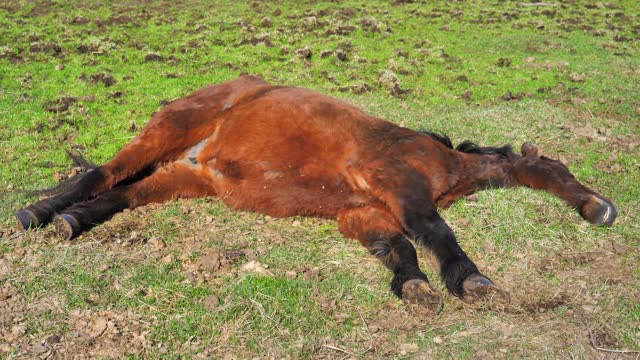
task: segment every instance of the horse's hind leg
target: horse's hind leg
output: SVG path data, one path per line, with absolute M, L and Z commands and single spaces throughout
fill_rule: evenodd
M 178 125 L 181 119 L 170 110 L 163 110 L 155 116 L 145 128 L 142 133 L 130 142 L 109 162 L 82 175 L 61 194 L 39 201 L 16 213 L 17 220 L 24 229 L 40 226 L 48 223 L 55 214 L 76 202 L 85 201 L 106 191 L 122 181 L 162 162 L 172 161 L 214 131 L 216 123 L 204 116 L 201 121 L 190 128 Z
M 16 213 L 17 218 L 21 226 L 26 230 L 30 228 L 47 224 L 56 213 L 75 203 L 88 200 L 110 189 L 119 182 L 137 174 L 141 172 L 146 168 L 153 165 L 159 161 L 167 160 L 158 150 L 146 146 L 144 141 L 133 141 L 119 152 L 115 158 L 106 164 L 90 170 L 78 176 L 62 193 L 39 201 Z
M 383 262 L 394 274 L 391 284 L 391 289 L 397 296 L 410 303 L 419 303 L 435 313 L 441 310 L 443 303 L 443 298 L 441 293 L 429 284 L 427 276 L 420 270 L 415 249 L 405 236 L 400 225 L 394 218 L 392 214 L 382 206 L 370 206 L 344 210 L 338 215 L 339 229 L 346 237 L 358 239 L 369 251 Z
M 160 140 L 167 141 L 171 138 L 171 134 L 165 134 L 163 129 L 153 129 L 149 131 L 144 131 L 138 137 L 128 144 L 108 163 L 91 170 L 81 175 L 73 183 L 69 185 L 67 190 L 55 196 L 41 200 L 16 213 L 17 218 L 20 224 L 25 230 L 30 228 L 47 224 L 55 214 L 77 202 L 86 201 L 110 189 L 121 181 L 138 174 L 160 162 L 172 160 L 188 146 L 176 147 L 169 147 L 159 144 Z
M 199 176 L 197 168 L 184 162 L 178 161 L 165 166 L 159 169 L 151 175 L 130 185 L 115 187 L 91 200 L 75 204 L 63 210 L 61 214 L 55 217 L 54 222 L 57 234 L 63 238 L 70 239 L 89 229 L 95 225 L 107 220 L 116 213 L 128 208 L 132 209 L 150 203 L 157 203 L 179 198 L 190 198 L 214 195 L 214 190 L 206 180 Z
M 210 136 L 215 136 L 219 123 L 217 119 L 224 111 L 228 111 L 229 101 L 240 98 L 249 91 L 269 87 L 264 81 L 253 77 L 243 77 L 226 83 L 202 89 L 186 97 L 173 102 L 154 115 L 139 135 L 125 146 L 112 161 L 82 176 L 70 191 L 36 203 L 16 213 L 20 225 L 25 229 L 42 225 L 50 221 L 54 214 L 78 201 L 85 201 L 107 191 L 122 181 L 158 164 L 177 160 L 188 150 Z
M 560 162 L 543 156 L 539 156 L 537 147 L 528 142 L 522 145 L 522 158 L 516 161 L 513 172 L 513 176 L 518 183 L 525 186 L 546 191 L 555 195 L 562 199 L 571 206 L 578 210 L 583 218 L 595 225 L 611 225 L 617 216 L 617 209 L 612 201 L 579 183 L 566 167 Z
M 17 212 L 16 216 L 21 227 L 26 230 L 32 227 L 37 227 L 48 223 L 56 212 L 70 205 L 75 202 L 87 200 L 92 194 L 94 189 L 100 184 L 104 182 L 104 172 L 99 168 L 89 170 L 85 173 L 80 175 L 68 185 L 67 190 L 57 195 L 39 201 Z

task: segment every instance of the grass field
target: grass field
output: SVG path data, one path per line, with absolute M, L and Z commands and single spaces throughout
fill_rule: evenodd
M 251 1 L 125 1 L 113 6 L 101 1 L 6 1 L 0 5 L 0 358 L 451 358 L 455 359 L 526 358 L 639 358 L 640 340 L 640 5 L 635 1 L 526 3 L 506 1 Z M 106 162 L 145 125 L 151 114 L 167 103 L 206 85 L 232 79 L 242 73 L 258 74 L 271 82 L 306 87 L 344 99 L 378 116 L 411 128 L 446 132 L 456 143 L 469 139 L 489 146 L 534 141 L 547 156 L 563 160 L 580 181 L 614 199 L 619 209 L 618 221 L 610 228 L 593 228 L 554 196 L 522 188 L 486 191 L 440 212 L 456 233 L 461 246 L 486 274 L 512 294 L 512 307 L 499 311 L 446 296 L 444 311 L 433 318 L 401 303 L 387 288 L 392 275 L 355 241 L 345 240 L 337 231 L 335 221 L 301 218 L 276 219 L 253 213 L 233 212 L 217 199 L 184 200 L 127 211 L 72 241 L 58 240 L 49 227 L 26 233 L 17 229 L 12 213 L 36 200 L 26 190 L 50 187 L 73 172 L 64 150 L 77 150 L 96 163 Z M 445 291 L 430 262 L 423 266 L 435 285 Z

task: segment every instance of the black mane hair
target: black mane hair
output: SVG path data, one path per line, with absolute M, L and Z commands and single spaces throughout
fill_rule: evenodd
M 455 151 L 472 154 L 491 155 L 497 155 L 504 158 L 508 158 L 512 155 L 514 155 L 511 145 L 505 145 L 501 147 L 482 147 L 470 141 L 466 140 L 455 147 Z M 454 149 L 451 139 L 446 135 L 428 131 L 420 131 L 420 133 L 424 134 L 441 143 L 451 149 Z

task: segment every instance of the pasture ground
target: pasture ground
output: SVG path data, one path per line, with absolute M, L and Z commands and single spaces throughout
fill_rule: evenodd
M 0 358 L 456 358 L 637 358 L 640 347 L 640 7 L 636 1 L 545 3 L 542 7 L 520 2 L 451 1 L 251 1 L 125 1 L 113 6 L 101 1 L 8 1 L 0 5 Z M 619 209 L 618 223 L 609 228 L 593 228 L 555 197 L 525 189 L 485 191 L 442 211 L 464 249 L 485 273 L 512 294 L 513 305 L 502 312 L 447 296 L 443 313 L 431 318 L 397 300 L 388 290 L 390 274 L 356 242 L 342 238 L 334 221 L 303 218 L 275 219 L 252 213 L 232 211 L 216 199 L 180 201 L 126 211 L 73 241 L 57 240 L 49 227 L 26 233 L 16 230 L 13 212 L 35 200 L 23 190 L 49 187 L 73 173 L 64 149 L 77 150 L 96 163 L 104 163 L 142 128 L 154 110 L 205 85 L 231 79 L 243 72 L 260 75 L 272 82 L 307 87 L 342 98 L 378 116 L 412 128 L 447 132 L 456 144 L 467 138 L 489 146 L 533 140 L 546 155 L 564 160 L 580 181 L 613 198 Z M 445 291 L 429 262 L 423 265 L 435 285 Z

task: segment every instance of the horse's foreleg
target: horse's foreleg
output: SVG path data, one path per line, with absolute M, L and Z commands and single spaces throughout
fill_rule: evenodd
M 468 300 L 474 300 L 478 298 L 488 298 L 499 294 L 501 300 L 509 301 L 508 294 L 496 287 L 488 278 L 481 274 L 476 266 L 459 246 L 451 229 L 439 215 L 433 203 L 427 180 L 415 170 L 401 165 L 388 163 L 384 166 L 372 164 L 378 168 L 386 168 L 386 172 L 371 172 L 375 175 L 365 178 L 373 194 L 380 199 L 398 221 L 405 233 L 412 237 L 415 241 L 433 254 L 439 266 L 441 276 L 447 288 L 453 295 Z
M 578 210 L 583 218 L 595 225 L 611 225 L 617 216 L 617 209 L 612 201 L 579 183 L 569 171 L 567 167 L 560 162 L 543 156 L 539 156 L 537 147 L 530 143 L 524 143 L 522 147 L 522 157 L 514 163 L 513 175 L 518 183 L 525 186 L 546 191 L 562 199 L 571 206 Z
M 409 207 L 405 217 L 405 224 L 417 242 L 433 255 L 439 267 L 441 276 L 448 290 L 454 295 L 468 301 L 473 301 L 484 298 L 508 303 L 510 299 L 508 294 L 494 285 L 492 281 L 481 273 L 476 266 L 459 245 L 452 230 L 434 209 L 425 211 L 411 211 Z
M 420 270 L 415 249 L 403 233 L 402 228 L 389 211 L 380 206 L 369 206 L 344 210 L 338 215 L 339 229 L 346 237 L 358 239 L 362 244 L 388 268 L 393 272 L 393 278 L 391 282 L 391 289 L 394 294 L 408 302 L 422 304 L 434 312 L 438 312 L 443 304 L 443 295 L 429 283 L 426 275 Z
M 214 195 L 214 190 L 204 178 L 200 177 L 196 168 L 184 162 L 174 162 L 159 169 L 151 175 L 133 184 L 124 186 L 117 186 L 93 199 L 88 201 L 77 203 L 65 209 L 61 214 L 56 216 L 54 222 L 57 234 L 69 240 L 95 225 L 107 220 L 116 213 L 128 208 L 130 209 L 150 203 L 159 203 L 178 198 L 190 198 Z

